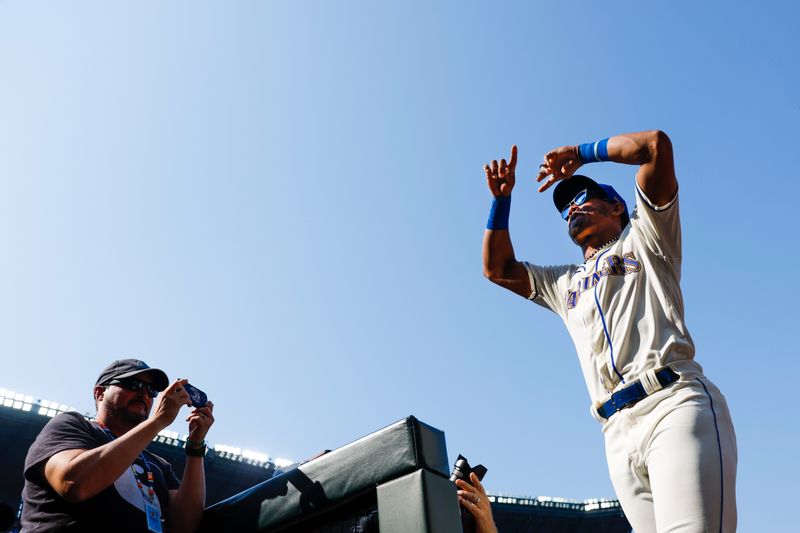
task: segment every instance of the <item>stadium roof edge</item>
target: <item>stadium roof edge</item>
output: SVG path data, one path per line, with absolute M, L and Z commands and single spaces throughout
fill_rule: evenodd
M 88 420 L 93 420 L 94 416 L 86 412 L 81 412 L 77 409 L 57 402 L 35 398 L 31 395 L 27 395 L 6 389 L 0 387 L 0 408 L 5 408 L 27 412 L 51 418 L 62 412 L 78 412 Z M 215 456 L 237 462 L 241 462 L 270 469 L 277 469 L 293 464 L 293 461 L 277 458 L 272 458 L 262 453 L 221 444 L 209 444 L 209 448 L 214 449 Z M 162 430 L 152 441 L 176 447 L 183 447 L 187 436 L 180 436 L 176 431 Z
M 600 498 L 578 500 L 546 496 L 524 497 L 501 494 L 488 494 L 489 502 L 517 506 L 555 508 L 577 511 L 591 512 L 599 510 L 620 508 L 619 500 Z M 7 409 L 19 410 L 52 418 L 60 413 L 69 411 L 80 412 L 76 408 L 48 400 L 36 399 L 32 396 L 0 388 L 0 409 Z M 232 461 L 271 469 L 280 470 L 294 463 L 285 459 L 271 458 L 264 454 L 221 444 L 210 445 L 217 457 Z M 170 446 L 182 448 L 186 440 L 186 436 L 181 437 L 177 432 L 162 430 L 153 441 Z M 79 413 L 88 420 L 95 419 L 90 413 Z

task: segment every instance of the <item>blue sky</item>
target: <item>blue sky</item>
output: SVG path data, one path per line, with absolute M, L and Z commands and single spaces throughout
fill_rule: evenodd
M 0 386 L 91 410 L 91 387 L 100 369 L 116 357 L 137 356 L 203 388 L 215 402 L 217 420 L 208 439 L 295 460 L 348 442 L 410 414 L 446 432 L 451 458 L 460 452 L 490 468 L 485 484 L 495 493 L 576 498 L 612 497 L 598 424 L 588 415 L 589 401 L 571 342 L 557 317 L 489 283 L 481 277 L 481 240 L 490 201 L 481 166 L 519 144 L 520 158 L 510 227 L 518 257 L 547 265 L 580 259 L 551 203 L 533 184 L 537 165 L 547 149 L 655 127 L 668 131 L 674 144 L 684 231 L 683 295 L 699 361 L 727 396 L 738 435 L 740 531 L 789 531 L 799 474 L 797 307 L 790 303 L 798 261 L 794 200 L 800 193 L 795 165 L 800 105 L 796 6 L 790 2 L 728 3 L 556 2 L 119 2 L 0 2 L 0 7 L 0 174 L 4 186 L 0 201 L 0 354 L 4 363 Z M 603 163 L 583 169 L 631 197 L 635 168 Z

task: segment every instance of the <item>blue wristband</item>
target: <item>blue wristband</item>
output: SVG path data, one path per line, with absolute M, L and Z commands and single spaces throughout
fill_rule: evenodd
M 509 220 L 511 197 L 510 195 L 508 196 L 496 196 L 494 197 L 487 223 L 487 229 L 492 230 L 507 230 L 509 225 Z
M 582 164 L 605 161 L 609 161 L 607 146 L 609 138 L 608 138 L 592 143 L 586 143 L 579 145 L 578 150 L 579 157 Z

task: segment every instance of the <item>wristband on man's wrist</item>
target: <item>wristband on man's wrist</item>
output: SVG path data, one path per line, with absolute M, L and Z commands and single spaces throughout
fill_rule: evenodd
M 189 456 L 204 457 L 207 448 L 204 439 L 198 442 L 194 442 L 187 439 L 184 447 L 186 455 Z
M 577 150 L 579 158 L 582 164 L 605 161 L 609 161 L 607 146 L 609 138 L 608 138 L 591 143 L 585 143 L 578 146 Z
M 495 196 L 492 205 L 487 223 L 487 229 L 492 230 L 507 230 L 509 226 L 509 220 L 511 197 L 510 195 L 508 196 Z

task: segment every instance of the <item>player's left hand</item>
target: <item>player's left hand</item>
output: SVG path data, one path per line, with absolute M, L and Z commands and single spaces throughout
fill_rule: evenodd
M 194 408 L 186 419 L 189 424 L 189 432 L 188 439 L 194 442 L 199 442 L 204 440 L 207 433 L 214 421 L 213 412 L 213 403 L 209 400 L 204 407 Z
M 544 161 L 540 166 L 536 181 L 542 183 L 538 191 L 541 192 L 545 191 L 558 181 L 570 178 L 582 164 L 578 152 L 578 146 L 562 146 L 548 152 L 544 157 Z
M 493 520 L 492 511 L 488 497 L 477 475 L 474 472 L 470 474 L 470 483 L 460 479 L 456 480 L 456 484 L 459 489 L 457 493 L 460 504 L 470 512 L 475 519 L 476 533 L 498 533 L 496 526 Z

